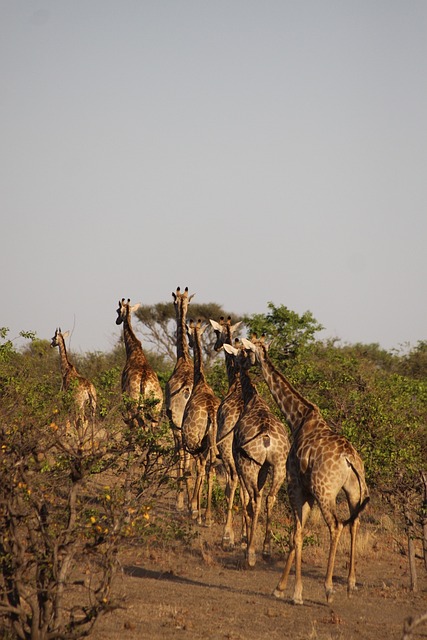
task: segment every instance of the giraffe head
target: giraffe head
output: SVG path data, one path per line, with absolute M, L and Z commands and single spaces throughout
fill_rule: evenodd
M 215 351 L 220 351 L 223 347 L 224 344 L 232 345 L 232 337 L 235 333 L 242 323 L 241 320 L 233 325 L 231 323 L 231 316 L 228 316 L 227 321 L 221 316 L 219 323 L 211 319 L 210 322 L 215 332 L 216 336 L 216 341 L 214 347 Z
M 243 343 L 244 343 L 244 338 L 241 343 L 237 338 L 234 343 L 234 345 L 231 345 L 224 343 L 223 347 L 227 354 L 231 355 L 235 360 L 237 367 L 245 372 L 255 365 L 256 361 L 256 357 L 254 351 L 245 347 Z
M 116 324 L 119 325 L 123 323 L 125 319 L 129 319 L 132 313 L 138 309 L 140 305 L 139 303 L 131 307 L 130 304 L 130 299 L 125 300 L 125 298 L 121 298 L 123 299 L 119 300 L 117 312 L 118 316 L 116 320 Z
M 253 358 L 253 363 L 257 362 L 260 364 L 264 356 L 268 354 L 269 343 L 265 343 L 265 335 L 261 336 L 261 338 L 257 338 L 256 334 L 251 335 L 251 340 L 244 338 L 242 340 L 242 344 L 246 352 L 251 353 Z
M 177 317 L 181 316 L 185 316 L 187 311 L 188 305 L 195 294 L 188 296 L 188 287 L 185 287 L 184 293 L 181 293 L 180 287 L 177 287 L 176 292 L 171 292 L 174 300 L 174 304 L 175 310 Z
M 196 323 L 192 319 L 187 326 L 187 334 L 190 348 L 194 349 L 195 343 L 198 335 L 199 338 L 203 334 L 207 327 L 207 324 L 203 324 L 200 318 Z
M 59 341 L 61 337 L 64 339 L 69 335 L 69 331 L 62 333 L 60 328 L 57 328 L 53 337 L 51 341 L 51 347 L 55 347 L 59 346 Z

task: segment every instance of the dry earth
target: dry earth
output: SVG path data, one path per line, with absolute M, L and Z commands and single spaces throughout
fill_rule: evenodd
M 325 543 L 327 539 L 325 528 L 318 517 L 312 527 L 318 526 L 321 545 L 306 547 L 303 557 L 304 606 L 296 606 L 291 603 L 293 580 L 292 573 L 285 600 L 277 600 L 272 595 L 283 567 L 283 558 L 278 549 L 270 562 L 259 559 L 255 568 L 250 570 L 244 568 L 243 551 L 238 547 L 230 552 L 223 551 L 220 544 L 222 526 L 217 524 L 210 528 L 199 527 L 198 536 L 191 545 L 151 545 L 147 548 L 128 547 L 120 552 L 121 570 L 114 583 L 114 595 L 121 603 L 121 607 L 101 619 L 91 636 L 91 640 L 181 639 L 238 640 L 257 639 L 330 640 L 340 639 L 401 640 L 404 618 L 427 612 L 427 577 L 422 561 L 418 559 L 418 589 L 416 593 L 410 592 L 408 562 L 403 552 L 402 541 L 388 515 L 375 520 L 366 516 L 360 535 L 358 563 L 358 592 L 349 600 L 346 593 L 346 570 L 348 535 L 344 535 L 339 549 L 335 571 L 336 596 L 330 606 L 325 601 L 323 583 L 326 561 Z M 427 625 L 418 627 L 414 639 L 427 638 Z

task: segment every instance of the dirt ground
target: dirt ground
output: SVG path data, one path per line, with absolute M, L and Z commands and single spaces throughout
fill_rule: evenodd
M 284 600 L 279 600 L 271 596 L 285 563 L 279 549 L 268 563 L 260 556 L 254 569 L 245 569 L 244 553 L 239 546 L 228 552 L 221 549 L 222 524 L 198 528 L 198 535 L 191 545 L 151 545 L 147 548 L 128 547 L 120 552 L 121 570 L 114 583 L 114 596 L 121 602 L 121 607 L 101 619 L 91 636 L 92 640 L 180 639 L 185 640 L 207 639 L 212 640 L 271 640 L 289 638 L 293 640 L 360 640 L 400 640 L 405 618 L 427 612 L 427 577 L 422 561 L 418 559 L 418 589 L 416 593 L 410 591 L 408 561 L 390 517 L 362 522 L 358 553 L 357 574 L 358 591 L 351 599 L 347 598 L 346 587 L 348 534 L 342 534 L 335 570 L 336 595 L 330 606 L 326 603 L 323 587 L 326 559 L 327 536 L 324 525 L 319 521 L 320 544 L 309 546 L 303 552 L 304 605 L 296 606 L 291 603 L 293 580 L 292 573 Z M 427 638 L 427 624 L 417 628 L 414 639 Z

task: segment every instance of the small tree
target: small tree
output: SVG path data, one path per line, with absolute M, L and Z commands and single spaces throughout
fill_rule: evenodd
M 155 487 L 167 483 L 172 451 L 165 428 L 156 433 L 127 434 L 120 417 L 122 408 L 116 401 L 118 378 L 114 367 L 102 377 L 103 411 L 94 432 L 99 436 L 90 448 L 83 446 L 75 436 L 77 430 L 67 409 L 66 394 L 57 391 L 56 373 L 50 373 L 42 358 L 34 358 L 34 347 L 18 353 L 9 344 L 7 349 L 0 349 L 0 386 L 1 394 L 0 417 L 0 599 L 0 635 L 23 640 L 73 640 L 89 635 L 100 615 L 115 607 L 110 595 L 118 545 L 144 515 L 144 504 L 155 495 Z M 50 351 L 35 350 L 49 358 Z
M 294 357 L 315 340 L 315 334 L 324 328 L 316 321 L 311 312 L 307 311 L 304 314 L 300 315 L 283 305 L 277 307 L 270 301 L 267 306 L 269 310 L 267 314 L 256 314 L 243 318 L 250 332 L 260 336 L 264 334 L 268 340 L 272 342 L 271 347 L 270 354 L 278 365 L 282 364 L 290 358 Z

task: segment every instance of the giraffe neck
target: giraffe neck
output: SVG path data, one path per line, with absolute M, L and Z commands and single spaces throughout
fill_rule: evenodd
M 142 351 L 142 347 L 141 343 L 135 335 L 132 328 L 130 318 L 130 311 L 128 311 L 124 320 L 123 325 L 123 333 L 126 352 L 127 357 L 129 357 L 133 351 L 138 350 Z
M 225 360 L 227 376 L 229 384 L 229 387 L 231 387 L 235 380 L 239 372 L 235 357 L 234 358 L 231 354 L 225 353 Z M 232 345 L 232 332 L 231 327 L 228 322 L 223 331 L 223 340 L 224 344 Z
M 246 369 L 240 368 L 240 376 L 242 392 L 243 401 L 245 406 L 250 402 L 255 395 L 257 395 L 257 391 L 250 377 L 249 373 Z
M 296 430 L 311 411 L 315 410 L 315 405 L 307 400 L 300 394 L 296 390 L 284 376 L 275 367 L 265 352 L 263 347 L 260 354 L 258 350 L 259 360 L 263 376 L 275 400 L 285 417 L 292 431 Z
M 177 359 L 183 358 L 188 361 L 190 360 L 190 356 L 189 352 L 188 343 L 186 336 L 186 319 L 187 315 L 186 310 L 183 305 L 181 300 L 180 306 L 177 306 Z
M 67 388 L 67 382 L 70 378 L 71 374 L 73 373 L 74 369 L 73 365 L 69 362 L 67 353 L 65 343 L 64 337 L 59 333 L 57 342 L 58 344 L 60 360 L 60 365 L 61 373 L 63 380 L 64 387 Z
M 225 359 L 226 369 L 229 386 L 230 387 L 231 387 L 235 380 L 237 376 L 237 368 L 235 363 L 235 359 L 230 355 L 226 353 L 225 355 Z M 232 342 L 228 342 L 229 345 Z
M 198 328 L 194 330 L 193 343 L 194 369 L 194 385 L 201 380 L 205 380 L 204 370 L 202 357 L 201 338 Z

